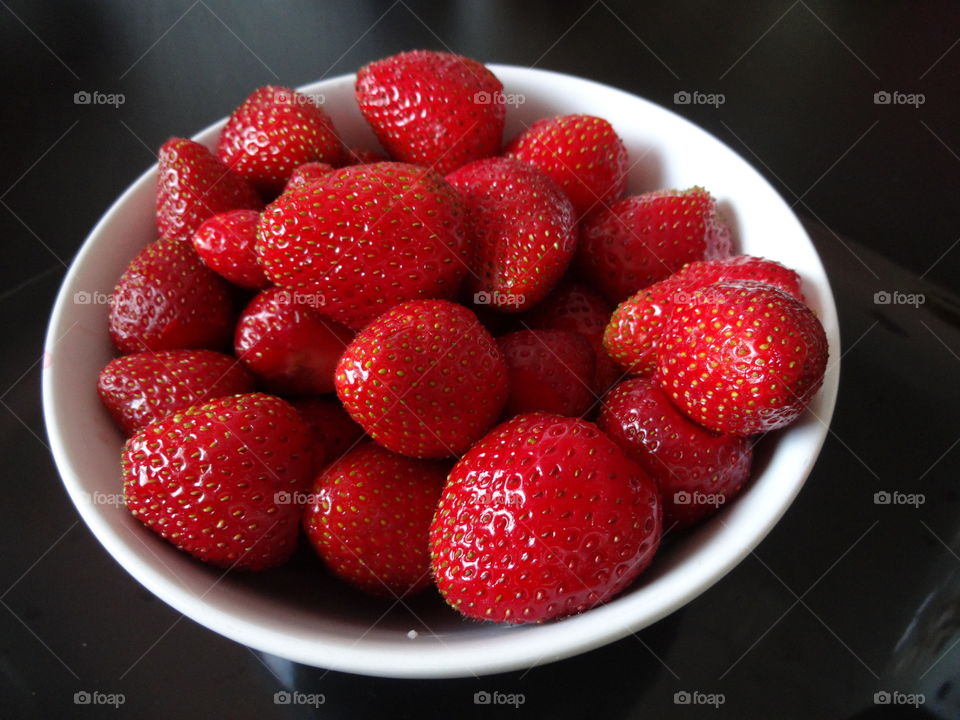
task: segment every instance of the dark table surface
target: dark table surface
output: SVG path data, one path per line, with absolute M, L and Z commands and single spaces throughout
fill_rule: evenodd
M 0 1 L 0 44 L 6 91 L 1 107 L 0 220 L 4 253 L 0 268 L 0 447 L 4 495 L 0 533 L 0 716 L 258 717 L 676 717 L 960 717 L 960 448 L 960 305 L 954 294 L 960 261 L 960 93 L 960 15 L 956 2 L 830 2 L 826 0 L 711 3 L 678 0 L 643 2 L 277 2 L 50 2 Z M 313 669 L 256 653 L 182 618 L 132 580 L 101 548 L 71 507 L 49 455 L 38 398 L 45 321 L 67 264 L 102 211 L 153 159 L 152 153 L 168 135 L 190 134 L 227 113 L 254 87 L 269 83 L 295 85 L 354 70 L 365 61 L 413 47 L 447 48 L 485 60 L 567 71 L 633 91 L 690 117 L 746 156 L 803 216 L 827 267 L 838 303 L 843 339 L 843 376 L 833 428 L 805 490 L 769 537 L 734 572 L 689 605 L 634 637 L 578 657 L 522 672 L 460 680 L 402 682 Z M 523 708 L 474 705 L 475 691 L 523 694 Z M 276 704 L 274 694 L 287 689 L 324 696 L 320 708 Z M 121 709 L 75 705 L 76 692 L 123 694 Z M 922 306 L 876 304 L 874 294 L 882 290 L 924 294 Z M 676 692 L 723 694 L 720 708 L 677 705 Z M 677 105 L 673 96 L 682 91 L 724 94 L 723 105 Z M 124 94 L 121 106 L 74 104 L 80 91 Z M 923 504 L 877 504 L 875 492 L 919 494 Z M 924 701 L 917 711 L 904 705 L 920 693 Z M 876 103 L 875 93 L 886 91 L 894 102 Z

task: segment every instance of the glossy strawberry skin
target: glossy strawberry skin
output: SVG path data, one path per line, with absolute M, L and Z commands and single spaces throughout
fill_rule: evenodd
M 415 457 L 435 458 L 459 455 L 488 430 L 499 416 L 508 394 L 506 365 L 495 341 L 469 310 L 452 302 L 441 300 L 423 300 L 398 305 L 361 330 L 342 356 L 336 372 L 336 391 L 350 415 L 377 442 L 395 452 Z
M 114 346 L 123 353 L 189 348 L 221 349 L 228 344 L 234 320 L 233 304 L 228 283 L 204 264 L 190 242 L 162 238 L 151 243 L 134 258 L 122 275 L 113 293 L 109 315 L 109 333 Z
M 330 116 L 309 97 L 288 88 L 276 86 L 265 86 L 253 92 L 231 115 L 221 133 L 217 146 L 217 157 L 236 173 L 250 181 L 253 186 L 267 195 L 275 194 L 281 190 L 296 167 L 309 162 L 325 162 L 335 166 L 343 159 L 343 149 Z
M 642 377 L 622 382 L 606 396 L 597 422 L 600 428 L 631 455 L 657 484 L 663 506 L 665 527 L 683 528 L 696 523 L 733 499 L 750 476 L 752 448 L 748 438 L 716 434 L 696 424 L 677 409 L 654 381 Z
M 505 108 L 502 83 L 482 64 L 471 59 L 443 52 L 418 50 L 398 54 L 368 64 L 359 71 L 356 81 L 356 97 L 361 111 L 383 147 L 396 160 L 431 167 L 443 176 L 469 162 L 499 154 L 505 117 Z
M 596 399 L 592 387 L 595 365 L 595 355 L 589 341 L 578 333 L 559 330 L 522 330 L 498 338 L 497 342 L 508 367 L 510 391 L 505 410 L 506 417 L 536 411 L 574 417 L 579 416 L 590 410 Z
M 281 288 L 270 288 L 258 294 L 243 311 L 237 324 L 234 340 L 234 349 L 237 357 L 273 391 L 285 394 L 319 394 L 332 392 L 334 388 L 334 374 L 340 357 L 354 335 L 352 331 L 338 323 L 320 315 L 313 310 L 309 298 Z
M 208 563 L 224 568 L 263 570 L 284 563 L 296 548 L 303 506 L 294 500 L 303 495 L 310 480 L 310 432 L 290 405 L 276 397 L 256 393 L 226 397 L 193 407 L 147 426 L 127 441 L 122 456 L 125 501 L 134 517 L 180 549 Z
M 467 285 L 474 298 L 487 296 L 492 307 L 504 312 L 515 312 L 537 305 L 563 275 L 572 259 L 576 248 L 577 228 L 572 205 L 561 189 L 549 177 L 529 165 L 505 158 L 492 158 L 471 163 L 448 175 L 447 180 L 460 192 L 466 212 L 466 226 L 471 248 Z
M 362 428 L 354 422 L 335 396 L 301 397 L 290 401 L 311 430 L 313 457 L 313 476 L 317 475 L 328 465 L 338 460 L 346 453 L 355 447 L 365 434 Z
M 293 170 L 282 191 L 287 192 L 302 186 L 304 186 L 323 178 L 335 170 L 333 166 L 327 163 L 321 162 L 309 162 L 298 166 Z
M 102 369 L 98 378 L 97 390 L 101 400 L 121 429 L 128 435 L 151 423 L 196 404 L 219 397 L 254 391 L 254 379 L 233 357 L 207 350 L 169 350 L 128 355 L 114 359 Z
M 773 260 L 746 255 L 730 257 L 689 263 L 674 274 L 671 281 L 684 289 L 689 290 L 720 282 L 745 281 L 754 281 L 773 286 L 803 302 L 802 279 L 794 270 L 788 268 Z
M 430 530 L 430 548 L 435 581 L 446 602 L 469 618 L 515 623 L 540 622 L 583 611 L 606 602 L 631 584 L 652 560 L 661 536 L 662 513 L 655 485 L 625 452 L 588 421 L 536 413 L 519 416 L 495 428 L 464 455 L 451 471 Z
M 664 330 L 658 350 L 657 380 L 676 405 L 698 423 L 716 432 L 744 436 L 771 431 L 786 426 L 797 418 L 822 384 L 828 356 L 827 341 L 823 327 L 811 310 L 799 300 L 771 286 L 750 281 L 711 284 L 695 291 L 689 303 L 675 308 Z
M 171 138 L 160 149 L 158 156 L 158 171 L 156 209 L 157 230 L 161 238 L 189 241 L 204 220 L 217 214 L 236 209 L 259 209 L 263 206 L 260 196 L 246 180 L 236 175 L 204 146 L 185 138 Z
M 664 190 L 625 198 L 606 208 L 601 208 L 585 221 L 576 262 L 577 266 L 592 285 L 602 290 L 612 302 L 619 303 L 643 288 L 667 277 L 689 262 L 729 256 L 731 248 L 730 230 L 718 212 L 715 200 L 703 188 L 695 187 L 684 191 Z
M 241 287 L 249 289 L 260 289 L 268 286 L 269 282 L 257 262 L 254 249 L 259 216 L 258 211 L 241 209 L 218 214 L 204 221 L 192 237 L 193 245 L 206 265 L 230 282 Z
M 450 466 L 450 462 L 419 460 L 399 455 L 368 441 L 352 450 L 316 478 L 304 516 L 304 526 L 309 540 L 326 565 L 335 575 L 364 592 L 383 597 L 404 597 L 423 590 L 432 583 L 427 534 Z
M 456 191 L 438 175 L 426 169 L 402 163 L 381 163 L 342 168 L 314 183 L 283 194 L 262 213 L 257 246 L 258 259 L 268 278 L 278 286 L 315 294 L 324 301 L 316 310 L 356 330 L 394 305 L 412 299 L 455 296 L 466 269 L 466 251 L 461 204 Z
M 514 139 L 506 149 L 505 155 L 535 166 L 556 181 L 570 198 L 579 217 L 616 202 L 626 190 L 628 156 L 623 143 L 607 120 L 590 115 L 563 115 L 537 121 Z

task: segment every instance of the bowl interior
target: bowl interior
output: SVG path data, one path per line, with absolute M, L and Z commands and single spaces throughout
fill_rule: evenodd
M 820 451 L 833 410 L 839 374 L 839 337 L 834 302 L 824 270 L 799 221 L 771 186 L 737 154 L 708 134 L 665 109 L 616 89 L 570 76 L 525 68 L 493 65 L 509 96 L 506 139 L 543 116 L 577 112 L 607 117 L 624 140 L 631 158 L 629 190 L 634 193 L 665 187 L 705 186 L 717 197 L 733 225 L 740 252 L 771 257 L 797 270 L 804 279 L 804 293 L 826 327 L 832 360 L 823 388 L 798 423 L 760 443 L 753 483 L 740 497 L 695 531 L 668 541 L 650 570 L 622 597 L 582 615 L 539 626 L 509 627 L 463 621 L 433 593 L 395 604 L 364 598 L 329 577 L 303 554 L 286 567 L 258 575 L 222 572 L 195 562 L 141 526 L 115 500 L 121 491 L 119 453 L 123 439 L 98 401 L 94 387 L 99 370 L 114 355 L 107 334 L 106 299 L 129 260 L 155 236 L 153 209 L 155 166 L 145 173 L 117 201 L 88 237 L 64 282 L 49 326 L 43 375 L 44 407 L 51 446 L 68 492 L 93 533 L 122 566 L 151 591 L 192 619 L 251 647 L 303 663 L 376 675 L 436 677 L 491 673 L 546 662 L 598 646 L 650 624 L 694 598 L 730 570 L 765 536 L 796 496 Z M 353 76 L 343 76 L 301 88 L 321 101 L 349 145 L 378 147 L 353 100 Z M 212 147 L 222 121 L 195 137 Z

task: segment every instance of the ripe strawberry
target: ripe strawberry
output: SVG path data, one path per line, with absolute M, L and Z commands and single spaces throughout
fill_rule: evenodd
M 498 338 L 497 342 L 507 364 L 510 389 L 505 411 L 508 416 L 539 411 L 568 416 L 581 416 L 593 405 L 595 398 L 592 387 L 595 365 L 595 355 L 589 341 L 578 333 L 559 330 L 522 330 Z
M 401 163 L 380 163 L 339 169 L 314 183 L 283 194 L 262 214 L 257 247 L 259 262 L 274 284 L 316 295 L 324 300 L 317 310 L 353 328 L 359 328 L 394 305 L 411 299 L 454 296 L 466 268 L 462 210 L 457 192 L 437 174 L 429 170 Z
M 189 139 L 171 138 L 159 150 L 156 208 L 157 229 L 161 237 L 188 241 L 204 220 L 219 213 L 236 209 L 261 209 L 262 201 L 258 194 L 243 178 L 236 175 L 205 147 Z
M 206 350 L 169 350 L 128 355 L 114 359 L 101 370 L 96 387 L 102 402 L 126 434 L 132 434 L 144 426 L 197 403 L 224 396 L 252 392 L 254 388 L 253 378 L 233 357 Z
M 367 440 L 333 464 L 316 479 L 304 516 L 304 526 L 311 543 L 326 565 L 334 574 L 360 590 L 379 596 L 399 597 L 413 594 L 431 585 L 430 559 L 428 549 L 428 534 L 432 518 L 449 469 L 449 462 L 421 460 L 400 456 Z
M 283 193 L 311 183 L 324 177 L 335 170 L 333 166 L 324 162 L 309 162 L 298 166 L 293 170 L 283 189 Z
M 608 208 L 601 208 L 585 222 L 576 262 L 578 267 L 594 286 L 602 289 L 612 302 L 619 303 L 643 288 L 667 277 L 689 262 L 729 256 L 731 247 L 730 230 L 717 209 L 715 200 L 703 188 L 695 187 L 684 191 L 665 190 L 624 198 Z
M 505 115 L 505 108 L 502 83 L 483 64 L 468 58 L 444 52 L 419 50 L 397 54 L 366 65 L 356 75 L 356 97 L 361 111 L 382 145 L 395 160 L 431 167 L 443 176 L 469 162 L 499 154 Z
M 626 190 L 627 174 L 627 153 L 622 141 L 607 120 L 587 115 L 563 115 L 537 121 L 514 139 L 507 147 L 506 155 L 533 165 L 554 179 L 569 196 L 578 215 L 582 216 L 593 210 L 597 210 L 618 200 Z
M 641 290 L 618 307 L 614 312 L 604 336 L 604 346 L 611 357 L 625 370 L 634 375 L 651 375 L 656 367 L 659 338 L 676 305 L 689 303 L 695 290 L 717 282 L 757 281 L 776 287 L 801 300 L 800 279 L 796 272 L 770 260 L 743 255 L 729 258 L 689 263 L 669 277 Z
M 334 375 L 339 358 L 354 335 L 352 331 L 336 322 L 317 314 L 312 308 L 311 298 L 280 288 L 270 288 L 258 294 L 242 313 L 236 327 L 234 342 L 236 356 L 275 392 L 294 394 L 321 394 L 334 391 Z
M 346 409 L 371 437 L 390 450 L 415 457 L 445 457 L 459 455 L 487 431 L 501 413 L 508 394 L 506 365 L 495 341 L 468 309 L 443 299 L 405 302 L 388 311 L 358 333 L 341 358 L 336 375 L 336 390 Z
M 389 161 L 389 158 L 378 152 L 358 147 L 353 147 L 346 150 L 343 162 L 343 166 L 363 164 L 369 164 Z
M 577 238 L 576 222 L 570 201 L 552 180 L 535 168 L 507 158 L 492 158 L 471 163 L 450 174 L 446 179 L 460 192 L 466 211 L 466 224 L 471 249 L 469 262 L 472 272 L 468 279 L 468 286 L 478 304 L 489 304 L 503 312 L 514 312 L 533 306 L 541 300 L 564 273 L 574 254 Z
M 217 147 L 217 155 L 219 159 L 265 194 L 275 194 L 281 190 L 295 168 L 305 163 L 320 161 L 335 165 L 343 159 L 343 148 L 329 115 L 317 105 L 314 99 L 284 87 L 266 86 L 253 92 L 231 115 L 221 133 Z
M 634 581 L 649 564 L 660 542 L 662 518 L 656 487 L 639 465 L 593 424 L 578 419 L 536 413 L 518 416 L 494 429 L 464 455 L 451 471 L 430 529 L 430 547 L 434 577 L 441 594 L 450 605 L 469 618 L 517 623 L 542 621 L 587 610 L 611 599 Z
M 122 275 L 113 293 L 109 315 L 109 332 L 114 345 L 123 353 L 185 348 L 203 348 L 220 349 L 229 342 L 234 317 L 230 289 L 226 282 L 203 263 L 190 242 L 161 238 L 151 243 L 134 258 Z
M 324 396 L 295 399 L 290 401 L 311 430 L 313 455 L 313 477 L 328 465 L 340 459 L 344 454 L 353 449 L 364 435 L 363 429 L 352 420 L 337 398 Z
M 644 378 L 636 378 L 619 384 L 605 398 L 598 422 L 599 427 L 630 454 L 657 484 L 664 510 L 664 522 L 666 526 L 686 527 L 709 515 L 737 494 L 750 475 L 752 448 L 747 438 L 716 434 L 695 423 L 678 410 L 655 382 Z
M 259 217 L 259 213 L 254 210 L 241 209 L 221 213 L 205 220 L 192 237 L 193 244 L 204 263 L 220 275 L 236 285 L 250 289 L 261 289 L 269 284 L 262 270 L 257 263 L 254 248 Z
M 715 432 L 745 436 L 777 429 L 796 419 L 822 384 L 828 353 L 827 341 L 823 327 L 811 310 L 799 300 L 769 285 L 748 281 L 710 285 L 693 292 L 690 303 L 676 306 L 663 333 L 658 351 L 657 380 L 675 403 L 692 419 Z
M 126 505 L 138 520 L 185 552 L 219 567 L 261 570 L 282 564 L 296 548 L 302 508 L 288 499 L 301 496 L 310 480 L 309 430 L 291 406 L 277 397 L 255 393 L 225 397 L 192 407 L 146 427 L 126 442 L 122 457 Z

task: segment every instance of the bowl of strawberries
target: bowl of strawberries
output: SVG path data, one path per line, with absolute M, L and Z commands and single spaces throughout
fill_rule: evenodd
M 43 379 L 44 411 L 54 459 L 80 515 L 107 551 L 140 583 L 184 615 L 248 647 L 314 666 L 394 677 L 445 677 L 498 672 L 549 662 L 622 638 L 683 606 L 735 567 L 775 525 L 805 483 L 828 431 L 839 380 L 839 332 L 830 285 L 812 244 L 789 207 L 745 160 L 698 127 L 646 100 L 582 78 L 526 68 L 491 65 L 443 52 L 413 50 L 297 90 L 273 86 L 257 89 L 226 119 L 189 138 L 172 138 L 159 149 L 158 161 L 117 200 L 89 235 L 65 278 L 49 324 Z

